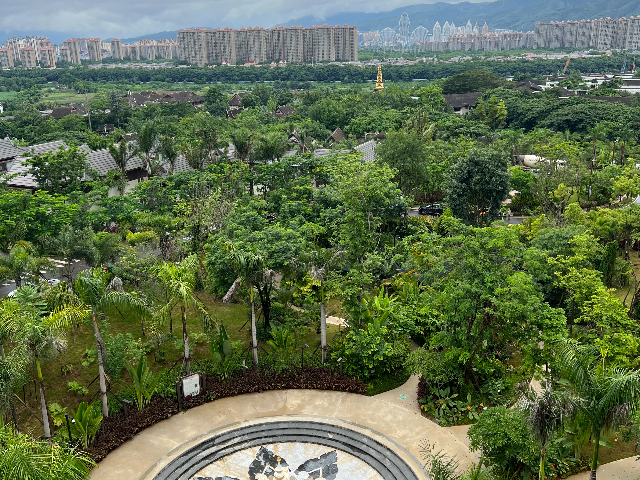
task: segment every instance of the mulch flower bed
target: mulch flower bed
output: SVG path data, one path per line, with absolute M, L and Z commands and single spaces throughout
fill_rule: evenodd
M 207 375 L 205 391 L 198 396 L 184 399 L 182 409 L 189 409 L 217 399 L 239 395 L 273 390 L 298 389 L 332 390 L 360 394 L 364 394 L 367 386 L 361 381 L 335 372 L 326 368 L 305 367 L 304 370 L 294 369 L 278 373 L 262 370 L 248 370 L 244 373 L 238 373 L 228 380 L 223 382 Z M 122 411 L 104 419 L 93 443 L 86 451 L 94 461 L 98 462 L 105 458 L 107 454 L 132 438 L 139 432 L 179 412 L 176 397 L 168 398 L 154 397 L 148 407 L 141 411 L 131 409 L 127 418 Z

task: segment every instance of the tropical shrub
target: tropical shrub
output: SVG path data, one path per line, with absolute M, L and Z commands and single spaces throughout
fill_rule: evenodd
M 100 407 L 96 404 L 88 405 L 87 402 L 82 402 L 76 411 L 71 413 L 72 420 L 69 425 L 71 431 L 72 441 L 79 441 L 85 450 L 93 441 L 100 427 L 103 418 L 100 411 Z M 63 424 L 58 432 L 66 441 L 69 441 L 67 427 Z
M 157 388 L 158 377 L 153 375 L 150 369 L 147 365 L 147 360 L 145 356 L 141 356 L 135 369 L 128 363 L 127 369 L 132 379 L 135 392 L 135 400 L 137 408 L 140 410 L 144 409 L 149 403 Z

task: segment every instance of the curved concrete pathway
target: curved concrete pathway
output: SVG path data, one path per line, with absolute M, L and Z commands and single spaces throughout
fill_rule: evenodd
M 636 461 L 637 456 L 635 454 L 634 456 L 601 465 L 597 468 L 597 476 L 598 480 L 636 480 L 640 479 L 640 461 Z M 588 480 L 591 473 L 587 471 L 568 477 L 568 480 Z
M 244 395 L 217 400 L 176 415 L 141 432 L 128 442 L 109 454 L 92 473 L 91 480 L 132 480 L 153 478 L 153 474 L 169 461 L 191 446 L 223 430 L 250 424 L 258 421 L 309 419 L 339 425 L 345 425 L 374 437 L 381 437 L 416 470 L 420 461 L 420 444 L 425 441 L 435 445 L 436 450 L 442 450 L 459 461 L 461 470 L 466 470 L 469 464 L 478 460 L 454 434 L 421 416 L 419 410 L 408 408 L 397 403 L 406 401 L 408 406 L 415 401 L 415 388 L 411 381 L 399 388 L 404 390 L 398 394 L 398 402 L 393 398 L 399 389 L 373 397 L 340 392 L 308 390 L 283 390 Z M 406 393 L 407 399 L 399 398 Z

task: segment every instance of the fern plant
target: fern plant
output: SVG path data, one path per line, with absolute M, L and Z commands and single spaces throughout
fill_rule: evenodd
M 152 397 L 157 389 L 158 377 L 153 375 L 147 364 L 147 360 L 145 356 L 141 356 L 135 369 L 132 365 L 127 365 L 127 369 L 132 379 L 135 392 L 135 399 L 138 410 L 142 410 L 149 404 Z

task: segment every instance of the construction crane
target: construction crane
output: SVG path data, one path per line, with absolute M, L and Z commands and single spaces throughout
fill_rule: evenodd
M 570 62 L 571 58 L 572 57 L 568 57 L 565 65 L 563 71 L 563 75 L 565 74 Z
M 626 55 L 621 69 L 621 74 L 624 74 L 626 71 L 627 67 L 627 63 L 628 59 Z

